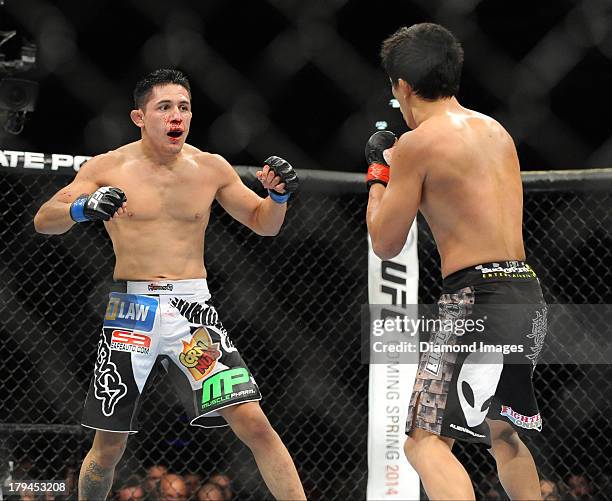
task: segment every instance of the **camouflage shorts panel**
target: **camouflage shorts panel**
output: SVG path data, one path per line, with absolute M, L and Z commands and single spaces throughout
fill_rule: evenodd
M 457 353 L 438 353 L 427 351 L 421 355 L 419 367 L 410 400 L 406 428 L 407 435 L 414 426 L 435 434 L 440 435 L 444 413 L 451 382 L 455 369 Z M 465 318 L 469 314 L 474 303 L 474 291 L 470 286 L 455 293 L 442 295 L 439 302 L 439 316 L 441 320 Z M 432 332 L 431 341 L 437 345 L 444 344 L 453 346 L 458 338 L 450 332 Z

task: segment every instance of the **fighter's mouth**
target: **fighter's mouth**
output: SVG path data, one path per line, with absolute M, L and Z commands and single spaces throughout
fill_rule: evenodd
M 182 136 L 183 132 L 182 130 L 172 130 L 166 133 L 170 137 L 174 138 L 178 138 Z

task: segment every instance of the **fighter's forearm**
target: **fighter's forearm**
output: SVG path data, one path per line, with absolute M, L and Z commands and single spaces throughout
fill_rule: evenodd
M 36 232 L 44 234 L 61 234 L 67 232 L 75 223 L 70 216 L 70 204 L 53 200 L 45 202 L 34 217 L 34 225 Z
M 371 185 L 366 215 L 367 225 L 374 253 L 380 258 L 384 260 L 393 258 L 398 254 L 402 246 L 395 242 L 389 231 L 385 233 L 384 228 L 384 221 L 381 220 L 381 214 L 379 214 L 379 208 L 386 189 L 380 184 Z
M 274 202 L 269 196 L 261 201 L 255 211 L 253 227 L 251 228 L 258 234 L 264 236 L 273 236 L 277 235 L 284 221 L 287 205 L 286 203 L 280 203 Z
M 382 185 L 378 184 L 372 186 L 369 192 L 368 204 L 366 214 L 366 221 L 369 235 L 373 243 L 377 239 L 379 232 L 379 224 L 377 224 L 376 215 L 385 189 Z

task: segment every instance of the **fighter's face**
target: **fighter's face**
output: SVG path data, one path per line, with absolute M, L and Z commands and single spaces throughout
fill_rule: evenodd
M 142 130 L 153 143 L 168 151 L 178 153 L 182 148 L 188 134 L 192 115 L 189 93 L 183 86 L 176 84 L 154 86 L 142 112 Z

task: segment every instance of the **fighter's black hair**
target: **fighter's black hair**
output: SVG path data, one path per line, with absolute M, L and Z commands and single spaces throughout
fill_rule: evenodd
M 407 82 L 418 96 L 432 100 L 453 96 L 458 94 L 463 60 L 463 49 L 452 33 L 440 25 L 431 23 L 422 23 L 407 27 L 402 27 L 383 42 L 380 55 L 382 60 L 382 64 L 393 84 L 397 85 L 400 78 Z
M 188 92 L 191 99 L 191 92 L 188 78 L 180 71 L 175 69 L 159 69 L 150 73 L 144 77 L 137 83 L 133 93 L 135 109 L 144 109 L 146 102 L 149 97 L 153 87 L 160 85 L 173 84 L 177 84 L 183 86 Z

